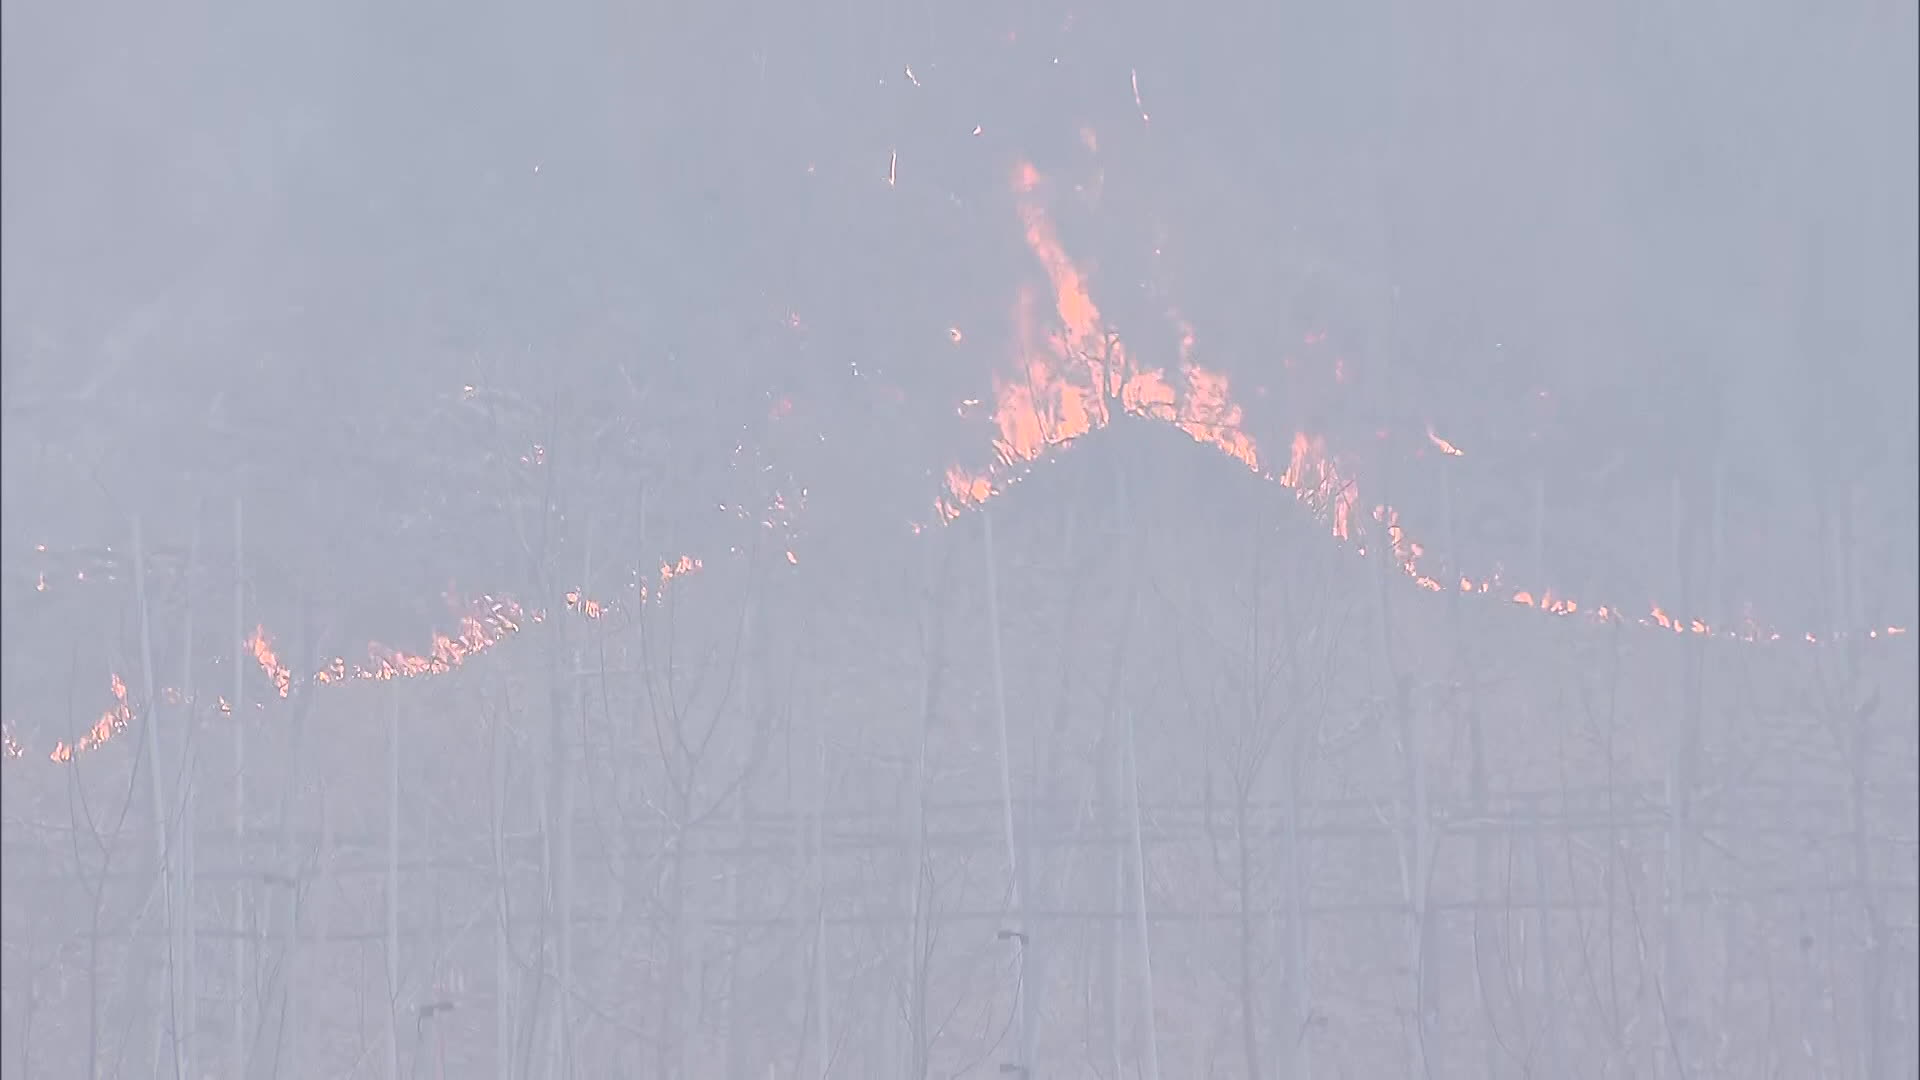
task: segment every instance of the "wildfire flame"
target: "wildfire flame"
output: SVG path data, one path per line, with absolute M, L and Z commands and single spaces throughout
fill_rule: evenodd
M 1106 327 L 1079 268 L 1067 254 L 1038 195 L 1043 178 L 1030 162 L 1018 165 L 1013 182 L 1027 246 L 1048 277 L 1057 327 L 1040 335 L 1035 309 L 1039 305 L 1031 288 L 1020 290 L 1014 312 L 1022 358 L 1017 378 L 995 377 L 996 464 L 984 470 L 948 469 L 947 496 L 936 501 L 936 510 L 944 520 L 958 516 L 962 507 L 982 504 L 1000 489 L 995 482 L 1010 469 L 1036 460 L 1051 448 L 1061 446 L 1111 422 L 1116 411 L 1172 423 L 1196 440 L 1214 446 L 1255 470 L 1261 466 L 1254 440 L 1242 430 L 1242 409 L 1232 401 L 1227 377 L 1192 361 L 1193 329 L 1183 322 L 1177 381 L 1162 368 L 1138 365 L 1118 335 Z
M 1617 605 L 1588 606 L 1552 590 L 1514 589 L 1495 573 L 1483 579 L 1425 567 L 1425 548 L 1409 536 L 1393 506 L 1373 506 L 1370 524 L 1358 513 L 1360 489 L 1319 434 L 1295 432 L 1283 471 L 1269 471 L 1233 397 L 1227 376 L 1194 361 L 1195 331 L 1177 312 L 1170 313 L 1181 334 L 1174 368 L 1142 365 L 1104 321 L 1083 273 L 1068 255 L 1040 198 L 1043 177 L 1024 161 L 1014 172 L 1013 187 L 1024 239 L 1050 285 L 1051 326 L 1043 332 L 1036 289 L 1019 289 L 1012 314 L 1020 349 L 1014 372 L 993 377 L 994 462 L 984 469 L 949 468 L 935 508 L 943 521 L 994 498 L 1040 457 L 1126 414 L 1167 423 L 1286 489 L 1360 556 L 1373 550 L 1423 591 L 1441 593 L 1456 575 L 1461 595 L 1489 596 L 1526 609 L 1605 624 L 1629 622 L 1673 633 L 1756 642 L 1785 640 L 1782 634 L 1744 618 L 1737 626 L 1720 627 L 1649 604 L 1643 617 L 1627 616 Z M 370 642 L 364 662 L 337 657 L 311 677 L 315 684 L 425 677 L 449 673 L 519 631 L 523 621 L 544 622 L 545 610 L 524 611 L 512 600 L 481 596 L 450 633 L 435 632 L 427 652 L 416 655 Z M 60 763 L 102 745 L 129 726 L 133 716 L 126 685 L 117 673 L 109 680 L 113 703 L 75 744 L 57 743 L 49 758 Z M 290 696 L 295 678 L 263 626 L 257 626 L 244 645 L 282 699 Z M 656 591 L 637 585 L 641 602 L 659 598 L 670 581 L 701 571 L 703 562 L 689 554 L 660 564 Z M 593 620 L 605 618 L 619 607 L 573 588 L 563 594 L 565 609 Z M 787 500 L 777 494 L 760 523 L 770 529 L 787 526 Z M 1428 425 L 1427 440 L 1447 457 L 1464 457 L 1464 452 Z M 15 759 L 24 752 L 10 730 L 0 731 L 0 753 Z M 546 447 L 535 443 L 520 461 L 535 466 L 546 463 Z M 1867 638 L 1903 636 L 1908 628 L 1890 625 L 1866 631 Z M 887 183 L 897 182 L 897 152 L 890 151 Z M 790 414 L 793 404 L 784 398 L 773 409 L 775 419 Z M 1849 635 L 1798 635 L 1815 644 Z M 1308 346 L 1325 343 L 1326 331 L 1306 334 Z M 956 325 L 946 331 L 952 344 L 966 337 Z M 1089 152 L 1098 151 L 1094 134 L 1082 131 Z M 1335 379 L 1345 381 L 1344 361 L 1336 357 Z M 800 316 L 788 313 L 788 326 L 802 329 Z M 219 698 L 218 710 L 231 716 L 232 705 Z M 166 689 L 161 696 L 178 702 L 180 691 Z M 1140 106 L 1137 72 L 1133 78 L 1135 105 Z M 964 417 L 977 402 L 970 399 L 959 410 Z M 786 561 L 797 565 L 795 552 L 785 550 Z M 43 572 L 34 587 L 48 589 Z
M 292 680 L 291 670 L 280 661 L 272 647 L 271 640 L 263 625 L 257 625 L 255 631 L 246 641 L 246 646 L 260 668 L 268 675 L 280 697 L 285 698 L 290 695 Z
M 1054 327 L 1040 335 L 1033 290 L 1021 289 L 1013 313 L 1021 349 L 1015 377 L 994 376 L 995 464 L 984 469 L 949 468 L 935 508 L 940 520 L 954 520 L 967 508 L 981 505 L 1019 478 L 1015 470 L 1111 421 L 1115 410 L 1172 424 L 1293 492 L 1296 499 L 1328 523 L 1335 538 L 1353 543 L 1362 557 L 1369 551 L 1364 523 L 1353 513 L 1361 493 L 1319 435 L 1299 431 L 1293 437 L 1287 466 L 1278 476 L 1264 470 L 1255 441 L 1242 430 L 1242 410 L 1231 398 L 1228 378 L 1193 361 L 1193 328 L 1175 315 L 1181 333 L 1178 386 L 1163 369 L 1139 364 L 1117 334 L 1105 326 L 1084 275 L 1068 255 L 1037 193 L 1044 180 L 1030 163 L 1019 164 L 1012 182 L 1025 240 L 1051 283 Z M 1482 580 L 1459 576 L 1460 593 L 1501 596 L 1514 605 L 1562 617 L 1582 616 L 1601 623 L 1625 621 L 1620 607 L 1587 605 L 1549 589 L 1540 592 L 1504 586 L 1497 573 Z M 1389 554 L 1395 567 L 1425 592 L 1445 592 L 1440 573 L 1424 568 L 1425 547 L 1409 537 L 1393 507 L 1377 504 L 1371 518 L 1386 536 L 1374 549 Z M 1651 604 L 1646 615 L 1632 621 L 1672 632 L 1750 641 L 1781 641 L 1781 634 L 1746 619 L 1738 627 L 1716 627 L 1698 618 L 1678 618 Z M 1429 426 L 1427 438 L 1446 457 L 1465 457 L 1464 452 Z M 1903 635 L 1905 627 L 1870 629 L 1868 638 Z M 1326 331 L 1307 334 L 1307 344 L 1324 343 Z M 1336 380 L 1344 381 L 1344 362 L 1336 358 Z M 1089 151 L 1098 145 L 1084 132 Z
M 49 760 L 64 763 L 72 760 L 75 754 L 88 752 L 104 744 L 129 726 L 133 718 L 125 683 L 118 674 L 110 676 L 110 691 L 115 703 L 102 713 L 94 725 L 71 746 L 63 740 L 57 743 L 49 755 Z M 7 752 L 9 756 L 19 756 L 9 735 Z
M 461 666 L 471 657 L 489 649 L 519 630 L 523 616 L 519 605 L 512 601 L 482 597 L 474 611 L 461 617 L 458 631 L 452 634 L 437 632 L 433 634 L 431 647 L 426 654 L 412 654 L 371 642 L 368 647 L 369 662 L 350 664 L 339 656 L 314 675 L 314 682 L 322 684 L 341 682 L 350 679 L 380 681 L 445 674 Z

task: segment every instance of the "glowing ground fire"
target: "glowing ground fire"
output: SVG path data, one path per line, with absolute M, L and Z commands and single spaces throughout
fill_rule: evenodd
M 434 632 L 427 652 L 413 653 L 370 642 L 365 660 L 352 661 L 337 656 L 311 675 L 310 682 L 317 686 L 357 681 L 388 681 L 450 674 L 474 657 L 498 645 L 519 631 L 525 622 L 544 622 L 548 615 L 543 609 L 528 613 L 514 600 L 482 595 L 459 620 L 456 632 Z M 114 702 L 83 735 L 72 743 L 58 741 L 47 757 L 61 764 L 104 746 L 131 724 L 135 714 L 124 679 L 117 673 L 110 676 L 110 692 Z M 279 699 L 290 698 L 297 677 L 275 648 L 274 638 L 263 625 L 258 625 L 242 642 L 248 656 L 267 679 Z M 641 601 L 660 598 L 667 582 L 693 575 L 704 567 L 700 559 L 684 555 L 660 565 L 658 589 L 638 588 Z M 619 607 L 615 604 L 584 597 L 579 589 L 569 589 L 564 596 L 565 609 L 591 620 L 603 619 Z M 0 735 L 0 755 L 10 759 L 24 756 L 25 750 L 9 730 Z M 168 704 L 193 703 L 191 698 L 168 686 L 157 693 Z M 221 714 L 232 715 L 232 706 L 222 697 L 215 702 Z
M 1171 367 L 1143 364 L 1104 322 L 1085 275 L 1068 255 L 1039 194 L 1044 180 L 1031 164 L 1020 163 L 1011 184 L 1027 247 L 1044 272 L 1051 292 L 1044 305 L 1031 286 L 1018 290 L 1011 313 L 1019 347 L 1012 372 L 993 374 L 994 460 L 984 468 L 949 467 L 934 506 L 938 522 L 949 522 L 1005 492 L 1034 463 L 1124 414 L 1169 424 L 1287 491 L 1326 527 L 1335 539 L 1363 557 L 1374 547 L 1420 590 L 1481 596 L 1554 616 L 1583 618 L 1598 623 L 1631 623 L 1676 634 L 1749 642 L 1799 640 L 1817 644 L 1853 638 L 1879 639 L 1904 635 L 1907 628 L 1892 625 L 1849 635 L 1783 634 L 1746 619 L 1738 626 L 1715 626 L 1650 603 L 1642 616 L 1616 605 L 1592 605 L 1548 588 L 1537 592 L 1505 584 L 1498 573 L 1477 578 L 1427 565 L 1425 547 L 1408 535 L 1395 508 L 1380 503 L 1361 513 L 1360 488 L 1319 434 L 1295 432 L 1277 473 L 1247 430 L 1227 376 L 1194 360 L 1195 330 L 1176 312 L 1169 314 L 1179 331 L 1178 353 Z M 484 594 L 459 616 L 453 632 L 435 632 L 426 651 L 415 654 L 370 642 L 364 660 L 334 659 L 307 679 L 315 686 L 448 675 L 548 613 Z M 62 764 L 106 744 L 131 725 L 136 711 L 124 680 L 116 673 L 108 683 L 111 702 L 91 727 L 71 744 L 61 740 L 47 757 Z M 257 626 L 243 645 L 281 699 L 290 697 L 298 682 L 264 626 Z M 632 585 L 642 606 L 661 597 L 669 583 L 702 570 L 702 560 L 686 554 L 659 565 L 657 582 Z M 591 621 L 606 619 L 621 607 L 573 588 L 561 596 L 563 610 Z M 1427 439 L 1446 460 L 1465 457 L 1465 452 L 1428 426 Z M 0 731 L 0 756 L 19 759 L 25 752 L 10 728 Z M 536 445 L 526 464 L 544 464 L 545 449 Z M 162 700 L 185 700 L 178 690 L 161 689 Z M 946 332 L 954 345 L 966 340 L 959 327 Z M 896 159 L 890 160 L 888 182 L 896 182 Z M 777 498 L 772 510 L 786 513 L 785 501 Z M 231 715 L 233 708 L 221 699 L 220 712 Z M 48 589 L 42 572 L 35 589 Z M 785 561 L 798 564 L 790 548 Z

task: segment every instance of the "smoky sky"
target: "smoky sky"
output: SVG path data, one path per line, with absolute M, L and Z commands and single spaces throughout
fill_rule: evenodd
M 552 7 L 339 5 L 304 13 L 13 6 L 6 13 L 4 334 L 8 392 L 39 439 L 148 444 L 101 473 L 122 503 L 162 434 L 205 425 L 229 441 L 183 454 L 199 469 L 273 457 L 278 473 L 322 473 L 349 447 L 453 440 L 439 403 L 476 381 L 544 400 L 616 400 L 641 372 L 646 391 L 629 399 L 688 476 L 727 473 L 743 440 L 844 512 L 896 524 L 923 505 L 947 464 L 990 456 L 984 417 L 956 408 L 1017 366 L 1008 316 L 1019 285 L 1039 282 L 1008 189 L 1017 162 L 1048 177 L 1052 214 L 1110 324 L 1153 363 L 1170 363 L 1179 338 L 1169 311 L 1192 323 L 1204 362 L 1231 375 L 1263 446 L 1281 447 L 1295 428 L 1327 432 L 1378 477 L 1432 424 L 1470 446 L 1491 507 L 1545 473 L 1568 536 L 1656 512 L 1676 475 L 1697 486 L 1718 470 L 1749 533 L 1814 532 L 1834 500 L 1862 503 L 1879 530 L 1913 531 L 1915 164 L 1912 13 L 1639 5 L 1590 12 L 1366 3 L 1311 10 L 1133 5 Z M 1627 527 L 1616 562 L 1657 565 L 1668 541 Z M 1489 527 L 1483 562 L 1518 561 L 1520 525 Z M 99 382 L 86 403 L 39 407 Z M 427 501 L 427 479 L 392 498 Z

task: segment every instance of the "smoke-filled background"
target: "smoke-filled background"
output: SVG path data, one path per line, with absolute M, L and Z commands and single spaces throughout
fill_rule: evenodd
M 19 3 L 4 9 L 3 236 L 5 903 L 0 1069 L 10 1075 L 934 1076 L 1909 1075 L 1915 1068 L 1915 554 L 1920 482 L 1916 20 L 1911 6 L 1594 6 L 755 5 L 163 9 Z

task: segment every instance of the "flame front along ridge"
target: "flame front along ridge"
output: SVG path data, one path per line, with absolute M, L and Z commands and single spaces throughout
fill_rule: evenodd
M 434 632 L 428 652 L 416 654 L 370 642 L 365 662 L 337 656 L 311 676 L 315 685 L 428 677 L 450 673 L 519 631 L 523 623 L 545 621 L 543 609 L 528 613 L 514 600 L 483 595 L 460 618 L 455 633 Z M 110 693 L 115 703 L 73 744 L 58 740 L 47 759 L 61 764 L 106 744 L 131 724 L 134 714 L 124 679 L 117 673 L 110 675 Z M 247 653 L 280 698 L 290 698 L 296 679 L 289 665 L 278 656 L 273 637 L 263 625 L 258 625 L 242 642 Z M 660 597 L 667 582 L 694 574 L 703 568 L 703 561 L 687 554 L 660 564 L 660 589 L 639 588 L 642 600 Z M 584 598 L 577 588 L 564 594 L 565 609 L 598 620 L 618 608 L 617 604 Z M 0 757 L 21 758 L 25 752 L 10 730 L 0 733 Z M 176 688 L 164 687 L 157 694 L 172 705 L 192 701 Z M 215 705 L 223 715 L 232 715 L 232 705 L 220 696 Z
M 1083 273 L 1068 255 L 1039 195 L 1044 178 L 1024 161 L 1015 168 L 1012 185 L 1026 244 L 1048 279 L 1053 323 L 1043 332 L 1034 288 L 1020 288 L 1012 312 L 1020 350 L 1013 374 L 994 373 L 994 461 L 985 468 L 950 467 L 934 506 L 938 522 L 949 522 L 1004 492 L 1041 459 L 1125 414 L 1168 424 L 1287 490 L 1340 542 L 1364 558 L 1376 525 L 1397 569 L 1423 591 L 1488 597 L 1540 613 L 1743 642 L 1800 641 L 1813 644 L 1904 636 L 1904 626 L 1875 627 L 1862 633 L 1786 634 L 1746 618 L 1732 627 L 1674 614 L 1655 602 L 1637 616 L 1616 605 L 1592 605 L 1552 589 L 1520 589 L 1503 582 L 1498 572 L 1479 578 L 1427 567 L 1425 547 L 1408 535 L 1395 508 L 1381 503 L 1360 514 L 1360 489 L 1319 434 L 1295 432 L 1284 469 L 1274 473 L 1245 427 L 1227 376 L 1194 361 L 1195 330 L 1176 312 L 1169 313 L 1180 333 L 1175 372 L 1142 364 L 1104 321 Z M 525 622 L 544 622 L 546 610 L 527 611 L 512 600 L 483 595 L 461 616 L 455 633 L 435 632 L 427 652 L 416 655 L 370 642 L 364 662 L 335 658 L 310 678 L 315 685 L 428 677 L 450 673 L 519 631 Z M 48 759 L 61 763 L 104 745 L 133 722 L 125 681 L 115 673 L 108 688 L 113 702 L 75 743 L 57 742 Z M 246 638 L 245 649 L 281 698 L 290 697 L 296 676 L 280 658 L 264 625 Z M 660 564 L 657 587 L 635 584 L 641 604 L 660 599 L 668 582 L 702 570 L 701 559 L 686 554 Z M 618 602 L 590 598 L 577 586 L 562 594 L 563 609 L 599 621 L 620 609 Z M 1463 450 L 1428 426 L 1425 436 L 1445 459 L 1466 457 Z M 19 758 L 25 752 L 9 729 L 0 733 L 0 757 Z M 535 446 L 530 464 L 544 461 L 543 447 Z M 41 572 L 35 590 L 46 592 L 48 579 Z M 160 695 L 180 699 L 179 690 L 164 688 Z M 954 327 L 948 333 L 956 345 L 964 336 Z M 799 562 L 790 548 L 785 561 Z
M 1277 474 L 1266 466 L 1253 438 L 1242 429 L 1243 409 L 1232 400 L 1228 377 L 1193 360 L 1194 328 L 1174 313 L 1180 336 L 1177 376 L 1139 363 L 1116 332 L 1105 326 L 1084 274 L 1066 252 L 1037 193 L 1043 179 L 1031 164 L 1022 162 L 1014 172 L 1013 191 L 1028 248 L 1047 274 L 1056 326 L 1040 334 L 1032 289 L 1021 289 L 1012 312 L 1020 349 L 1014 375 L 994 375 L 995 462 L 982 469 L 948 468 L 944 493 L 934 503 L 937 519 L 947 522 L 999 495 L 1046 455 L 1111 422 L 1114 410 L 1170 424 L 1283 487 L 1327 525 L 1334 538 L 1366 556 L 1370 530 L 1358 511 L 1361 491 L 1319 434 L 1295 432 L 1285 469 Z M 1542 613 L 1606 623 L 1626 622 L 1676 633 L 1751 642 L 1799 640 L 1814 644 L 1857 636 L 1875 639 L 1906 634 L 1904 626 L 1877 627 L 1855 635 L 1784 634 L 1747 618 L 1733 626 L 1716 626 L 1697 618 L 1676 616 L 1652 601 L 1641 615 L 1630 615 L 1619 605 L 1591 605 L 1551 588 L 1537 591 L 1508 586 L 1497 572 L 1482 578 L 1457 575 L 1457 592 L 1495 598 Z M 1448 592 L 1443 572 L 1425 565 L 1426 548 L 1407 534 L 1394 507 L 1376 503 L 1369 514 L 1398 570 L 1424 592 Z M 1444 458 L 1464 458 L 1465 452 L 1428 425 L 1426 437 Z

